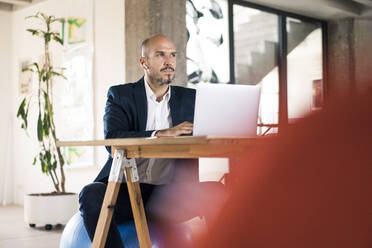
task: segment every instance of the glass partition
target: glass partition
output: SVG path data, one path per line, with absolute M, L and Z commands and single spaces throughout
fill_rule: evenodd
M 322 34 L 321 23 L 307 22 L 292 18 L 287 18 L 286 24 L 287 30 L 288 47 L 287 64 L 287 82 L 288 118 L 290 123 L 299 118 L 301 118 L 312 111 L 321 109 L 323 102 L 323 73 Z
M 234 62 L 235 84 L 257 85 L 261 85 L 261 96 L 258 123 L 258 135 L 262 134 L 266 132 L 271 124 L 278 124 L 278 87 L 279 83 L 278 68 L 278 15 L 243 6 L 237 5 L 233 5 L 233 22 L 234 44 Z M 271 128 L 268 132 L 277 132 L 277 128 Z

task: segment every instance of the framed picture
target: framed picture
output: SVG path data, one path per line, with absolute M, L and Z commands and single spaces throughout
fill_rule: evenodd
M 313 80 L 312 85 L 312 95 L 311 110 L 318 110 L 322 108 L 323 104 L 323 83 L 322 79 L 316 79 L 318 80 Z
M 19 95 L 27 95 L 31 93 L 33 84 L 33 73 L 30 71 L 23 71 L 23 69 L 24 69 L 30 65 L 31 61 L 30 59 L 24 59 L 19 62 L 19 88 L 18 86 L 19 91 Z

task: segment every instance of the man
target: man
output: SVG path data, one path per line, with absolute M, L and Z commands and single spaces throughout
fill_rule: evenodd
M 174 43 L 164 35 L 156 35 L 145 40 L 141 45 L 142 52 L 140 60 L 140 64 L 144 71 L 145 76 L 135 83 L 114 86 L 109 89 L 104 118 L 105 138 L 115 138 L 148 137 L 152 136 L 161 137 L 171 137 L 191 134 L 193 130 L 193 119 L 195 99 L 195 90 L 169 85 L 175 77 L 176 59 L 176 51 Z M 178 170 L 178 168 L 187 168 L 185 160 L 163 159 L 136 159 L 140 180 L 140 187 L 147 217 L 158 223 L 181 222 L 196 216 L 209 215 L 205 217 L 211 219 L 213 214 L 210 210 L 208 214 L 202 212 L 202 208 L 207 209 L 221 200 L 223 190 L 218 183 L 184 183 L 185 179 L 194 178 L 196 173 L 192 173 L 188 170 Z M 100 211 L 113 158 L 109 154 L 109 159 L 93 183 L 84 187 L 79 197 L 80 209 L 89 237 L 93 240 L 94 234 Z M 121 186 L 107 240 L 106 247 L 123 247 L 119 233 L 116 227 L 117 223 L 125 222 L 132 219 L 132 215 L 126 183 Z

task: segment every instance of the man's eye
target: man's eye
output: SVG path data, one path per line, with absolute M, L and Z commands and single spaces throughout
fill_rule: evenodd
M 171 54 L 171 57 L 176 57 L 176 54 Z

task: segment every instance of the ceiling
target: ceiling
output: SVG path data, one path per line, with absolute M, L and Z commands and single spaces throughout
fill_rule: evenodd
M 11 11 L 12 11 L 24 8 L 45 0 L 0 0 L 0 10 Z
M 274 8 L 289 12 L 325 20 L 329 20 L 350 17 L 358 17 L 372 19 L 372 0 L 294 0 L 243 0 L 250 2 Z M 12 11 L 24 8 L 33 4 L 46 0 L 0 0 L 0 10 Z
M 356 17 L 372 19 L 372 0 L 294 0 L 245 0 L 245 1 L 262 5 L 278 9 L 285 11 L 303 15 L 315 18 L 326 20 L 338 19 L 348 17 Z

